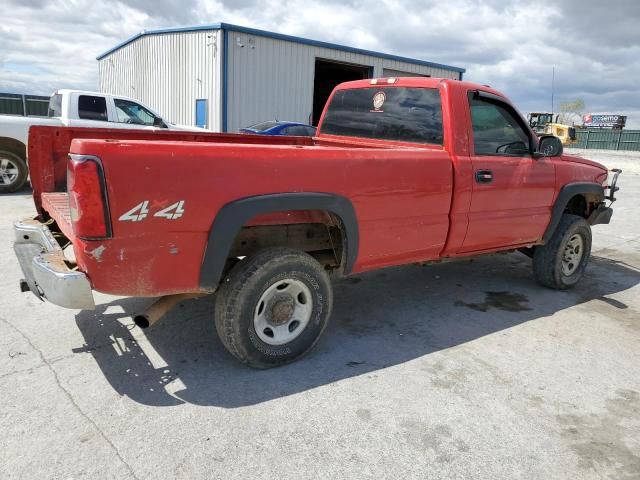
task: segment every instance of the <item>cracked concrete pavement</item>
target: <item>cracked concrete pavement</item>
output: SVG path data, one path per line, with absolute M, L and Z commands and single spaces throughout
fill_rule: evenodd
M 640 479 L 640 229 L 637 210 L 640 200 L 640 155 L 585 152 L 587 156 L 624 169 L 612 224 L 594 227 L 593 257 L 585 278 L 573 291 L 557 293 L 534 284 L 527 258 L 519 254 L 496 255 L 458 263 L 388 269 L 337 282 L 333 321 L 313 354 L 292 365 L 269 371 L 251 371 L 230 358 L 216 337 L 212 319 L 213 297 L 184 302 L 159 324 L 144 332 L 135 327 L 130 316 L 151 301 L 98 295 L 96 311 L 67 311 L 18 292 L 19 269 L 11 248 L 13 219 L 34 212 L 29 192 L 0 197 L 0 363 L 0 479 L 205 478 L 469 478 Z

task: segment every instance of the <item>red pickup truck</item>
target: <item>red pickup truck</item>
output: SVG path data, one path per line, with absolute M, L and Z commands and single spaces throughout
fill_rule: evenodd
M 315 138 L 172 132 L 150 132 L 58 127 L 31 127 L 29 139 L 29 160 L 37 218 L 15 222 L 15 250 L 24 274 L 21 288 L 58 305 L 71 308 L 94 308 L 93 290 L 117 295 L 161 297 L 150 309 L 134 318 L 139 327 L 150 326 L 180 299 L 216 292 L 214 319 L 222 343 L 239 360 L 258 369 L 293 361 L 311 349 L 327 325 L 332 308 L 331 275 L 347 275 L 389 266 L 466 257 L 517 248 L 532 257 L 534 277 L 543 285 L 561 290 L 573 286 L 583 275 L 591 250 L 591 225 L 609 222 L 617 175 L 596 162 L 564 155 L 558 138 L 547 136 L 538 138 L 507 98 L 489 87 L 461 81 L 431 78 L 387 78 L 341 83 L 330 96 Z

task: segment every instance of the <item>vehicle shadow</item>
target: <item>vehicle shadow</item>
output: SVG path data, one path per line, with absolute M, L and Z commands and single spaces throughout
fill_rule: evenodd
M 0 197 L 25 196 L 31 196 L 33 193 L 32 189 L 30 185 L 26 185 L 17 191 L 8 193 L 0 193 Z
M 213 320 L 214 296 L 181 303 L 159 323 L 144 332 L 134 326 L 130 316 L 151 303 L 151 299 L 122 299 L 98 306 L 97 311 L 82 311 L 75 318 L 84 338 L 85 346 L 73 352 L 91 354 L 116 392 L 144 405 L 167 406 L 188 403 L 229 408 L 246 406 L 305 391 L 316 387 L 399 364 L 534 320 L 581 303 L 595 301 L 598 309 L 625 309 L 628 305 L 606 296 L 631 288 L 640 282 L 640 269 L 622 262 L 594 256 L 583 281 L 573 290 L 564 292 L 546 289 L 535 284 L 531 276 L 529 259 L 518 253 L 486 257 L 470 261 L 421 267 L 416 265 L 379 271 L 341 280 L 335 284 L 335 304 L 332 322 L 314 351 L 304 358 L 287 366 L 264 371 L 253 370 L 242 365 L 227 352 L 217 338 Z

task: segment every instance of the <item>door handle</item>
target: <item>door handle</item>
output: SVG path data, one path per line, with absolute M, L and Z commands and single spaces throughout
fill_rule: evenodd
M 493 175 L 491 170 L 478 170 L 475 174 L 475 178 L 477 183 L 491 183 L 493 179 Z

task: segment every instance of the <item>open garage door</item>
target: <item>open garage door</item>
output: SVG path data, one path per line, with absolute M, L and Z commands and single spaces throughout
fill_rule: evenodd
M 371 66 L 343 63 L 321 59 L 316 59 L 315 66 L 313 104 L 312 125 L 317 126 L 324 106 L 332 91 L 335 86 L 343 82 L 371 78 L 373 69 Z
M 430 77 L 430 75 L 419 74 L 417 73 L 408 72 L 397 70 L 384 68 L 383 71 L 383 75 L 385 78 L 394 77 Z

